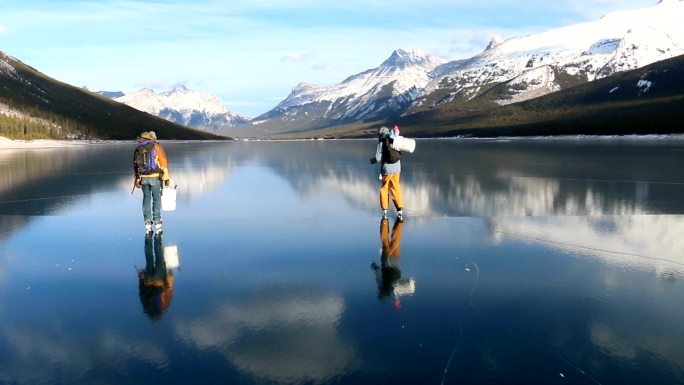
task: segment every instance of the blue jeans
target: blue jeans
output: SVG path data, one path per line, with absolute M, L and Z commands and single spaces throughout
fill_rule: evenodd
M 161 221 L 161 213 L 160 209 L 161 201 L 161 193 L 162 183 L 160 179 L 156 177 L 143 177 L 141 180 L 141 187 L 143 194 L 143 204 L 142 204 L 144 220 L 147 221 L 152 221 L 156 222 Z

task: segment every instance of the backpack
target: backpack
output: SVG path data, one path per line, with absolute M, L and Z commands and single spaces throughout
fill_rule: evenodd
M 157 157 L 155 145 L 153 142 L 143 142 L 136 147 L 134 154 L 134 160 L 135 170 L 138 175 L 148 175 L 162 171 L 156 161 Z
M 391 147 L 391 138 L 386 138 L 382 140 L 383 144 L 382 157 L 384 163 L 392 164 L 398 162 L 401 158 L 401 152 Z

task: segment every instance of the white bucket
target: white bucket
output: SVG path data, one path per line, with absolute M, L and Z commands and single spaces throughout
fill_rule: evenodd
M 391 147 L 399 151 L 413 153 L 415 149 L 416 144 L 415 140 L 401 136 L 396 136 L 393 141 Z
M 167 269 L 177 269 L 180 265 L 179 260 L 178 249 L 176 245 L 171 245 L 167 246 L 164 246 L 163 254 Z
M 176 186 L 170 186 L 162 188 L 161 203 L 161 209 L 164 211 L 174 211 L 176 208 L 176 197 L 177 193 Z

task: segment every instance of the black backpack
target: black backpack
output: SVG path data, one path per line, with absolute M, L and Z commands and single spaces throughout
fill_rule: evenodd
M 147 175 L 159 172 L 160 168 L 156 161 L 156 152 L 154 142 L 144 142 L 136 147 L 134 154 L 134 162 L 136 173 L 139 175 Z
M 382 159 L 384 163 L 392 164 L 398 162 L 401 158 L 401 152 L 391 147 L 392 140 L 388 137 L 382 140 L 383 145 L 382 154 Z

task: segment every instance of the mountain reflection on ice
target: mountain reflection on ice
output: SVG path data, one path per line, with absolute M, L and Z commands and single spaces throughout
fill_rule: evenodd
M 656 140 L 635 141 L 550 141 L 521 140 L 517 142 L 422 140 L 415 154 L 404 154 L 403 191 L 407 214 L 415 221 L 435 217 L 486 217 L 491 223 L 492 237 L 499 238 L 505 234 L 515 234 L 588 248 L 599 243 L 618 253 L 664 258 L 684 262 L 681 218 L 672 214 L 684 214 L 684 176 L 678 174 L 682 162 L 679 155 L 684 143 L 680 140 Z M 179 200 L 201 202 L 230 182 L 229 177 L 237 169 L 264 168 L 281 177 L 301 196 L 338 195 L 361 211 L 377 212 L 377 169 L 367 163 L 374 141 L 295 141 L 291 142 L 167 143 L 173 177 L 180 191 Z M 116 187 L 127 192 L 132 186 L 128 152 L 132 144 L 98 145 L 38 150 L 11 150 L 0 152 L 0 167 L 4 171 L 0 188 L 0 236 L 19 227 L 24 214 L 32 215 L 52 212 L 81 197 Z M 213 209 L 211 203 L 191 206 L 197 216 L 205 209 L 208 216 Z M 622 258 L 617 253 L 608 259 Z
M 681 216 L 671 214 L 684 214 L 684 200 L 678 198 L 684 191 L 684 178 L 676 172 L 681 162 L 678 155 L 684 143 L 657 141 L 635 143 L 579 143 L 522 141 L 516 145 L 489 142 L 461 143 L 445 141 L 420 141 L 416 154 L 404 156 L 403 193 L 407 212 L 413 221 L 435 217 L 487 217 L 494 238 L 505 236 L 524 236 L 529 240 L 552 241 L 557 246 L 605 256 L 607 261 L 639 260 L 635 265 L 654 267 L 654 261 L 644 256 L 684 263 L 684 227 Z M 239 163 L 265 165 L 289 182 L 294 190 L 303 195 L 338 194 L 362 211 L 377 212 L 377 179 L 373 175 L 375 169 L 365 164 L 366 153 L 360 150 L 373 146 L 364 142 L 293 142 L 285 144 L 272 142 L 239 144 L 229 150 Z M 219 173 L 221 168 L 211 164 Z

